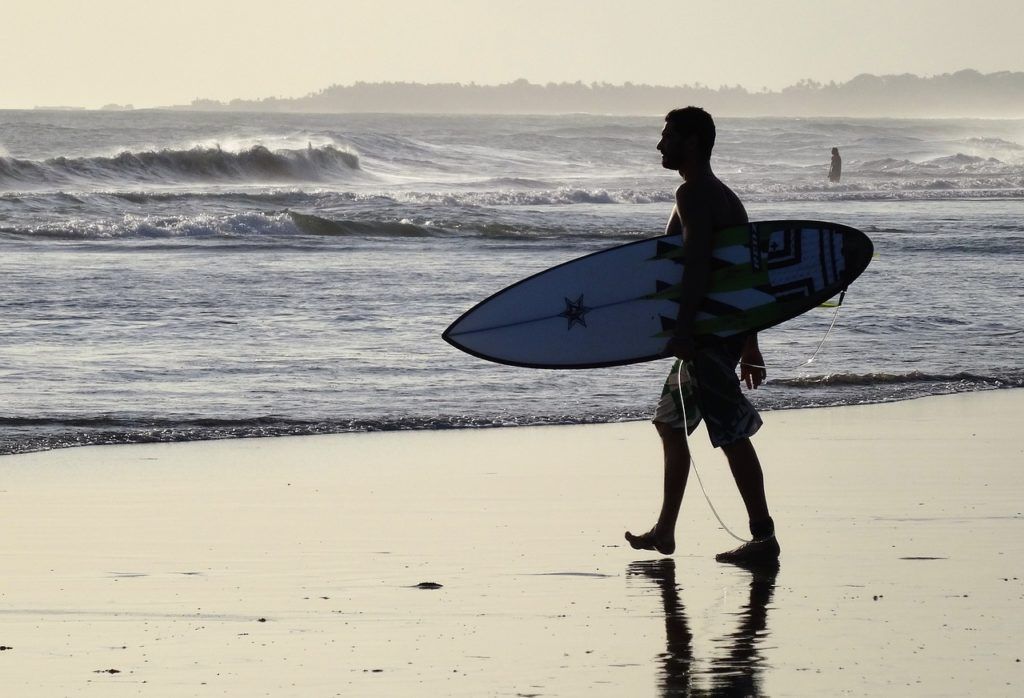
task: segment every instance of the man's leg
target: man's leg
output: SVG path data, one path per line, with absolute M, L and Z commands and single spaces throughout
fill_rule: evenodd
M 675 549 L 674 531 L 687 481 L 690 464 L 690 456 L 686 439 L 682 430 L 673 428 L 666 424 L 658 422 L 655 425 L 661 437 L 663 448 L 664 462 L 663 501 L 657 524 L 648 532 L 640 535 L 635 535 L 627 531 L 625 537 L 634 549 L 655 550 L 663 554 L 672 554 Z
M 762 522 L 770 518 L 764 487 L 763 472 L 753 445 L 749 438 L 745 438 L 721 447 L 726 456 L 733 476 L 747 510 L 749 521 L 753 522 Z
M 765 496 L 763 473 L 755 450 L 749 438 L 745 438 L 722 446 L 747 511 L 753 540 L 731 551 L 716 555 L 716 561 L 750 565 L 772 563 L 779 557 L 780 549 L 774 534 L 774 523 L 770 516 Z

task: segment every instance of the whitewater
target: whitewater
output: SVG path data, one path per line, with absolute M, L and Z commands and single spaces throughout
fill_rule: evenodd
M 439 339 L 441 331 L 471 304 L 526 275 L 600 248 L 662 233 L 680 177 L 662 169 L 655 149 L 662 123 L 657 117 L 543 116 L 274 115 L 229 113 L 0 111 L 0 454 L 88 444 L 362 431 L 605 422 L 648 418 L 669 365 L 665 362 L 590 371 L 541 371 L 493 365 L 459 353 Z M 1020 288 L 1024 282 L 1024 120 L 721 119 L 713 167 L 744 200 L 752 219 L 825 219 L 860 228 L 872 236 L 878 256 L 847 296 L 832 334 L 813 364 L 804 365 L 833 318 L 819 309 L 761 335 L 770 381 L 751 397 L 761 409 L 828 406 L 906 399 L 938 393 L 1022 387 Z M 825 178 L 832 146 L 844 156 L 843 181 L 831 186 Z

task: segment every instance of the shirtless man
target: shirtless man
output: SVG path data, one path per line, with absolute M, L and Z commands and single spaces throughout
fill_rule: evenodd
M 676 203 L 667 227 L 667 234 L 683 234 L 686 265 L 675 335 L 668 341 L 667 350 L 677 358 L 666 382 L 654 419 L 664 450 L 664 486 L 661 512 L 652 530 L 639 536 L 628 532 L 624 535 L 634 549 L 654 550 L 667 555 L 675 551 L 675 527 L 690 468 L 690 455 L 684 431 L 691 433 L 703 417 L 713 446 L 722 448 L 749 516 L 753 540 L 731 551 L 716 555 L 716 561 L 745 565 L 771 564 L 777 560 L 780 551 L 767 505 L 761 467 L 750 438 L 763 424 L 756 410 L 743 395 L 735 371 L 739 363 L 741 379 L 749 389 L 756 389 L 767 376 L 755 333 L 723 339 L 693 336 L 696 312 L 708 287 L 711 269 L 713 231 L 749 222 L 746 211 L 737 196 L 711 172 L 710 158 L 715 138 L 715 126 L 710 114 L 695 106 L 670 111 L 658 145 L 664 168 L 678 171 L 684 180 L 675 193 Z M 694 391 L 685 399 L 685 420 L 679 394 L 677 375 L 680 370 L 688 371 Z

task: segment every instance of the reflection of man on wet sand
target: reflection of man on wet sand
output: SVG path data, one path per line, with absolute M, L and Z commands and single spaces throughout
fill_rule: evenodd
M 739 627 L 715 645 L 727 646 L 727 654 L 712 659 L 709 667 L 704 672 L 694 668 L 693 641 L 676 581 L 674 559 L 666 559 L 632 562 L 627 569 L 627 578 L 643 578 L 651 581 L 659 588 L 665 616 L 666 638 L 666 653 L 659 655 L 663 663 L 662 696 L 763 696 L 759 683 L 764 660 L 759 651 L 759 645 L 767 635 L 767 608 L 773 595 L 778 568 L 773 566 L 752 571 L 748 601 L 741 610 Z M 710 685 L 706 687 L 693 685 L 700 674 L 708 676 Z

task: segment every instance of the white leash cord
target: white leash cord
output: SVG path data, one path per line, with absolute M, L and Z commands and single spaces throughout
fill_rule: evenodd
M 845 295 L 845 291 L 843 291 L 840 297 L 841 300 L 834 310 L 833 317 L 827 330 L 809 359 L 802 363 L 792 367 L 794 370 L 808 366 L 813 363 L 832 331 L 837 321 L 839 310 L 841 306 L 842 300 Z M 758 368 L 767 370 L 767 366 L 753 364 L 742 362 L 741 365 L 753 368 Z
M 687 370 L 685 362 L 680 361 L 677 373 L 677 386 L 683 417 L 684 428 L 683 429 L 683 437 L 687 447 L 687 452 L 690 464 L 696 477 L 710 509 L 721 526 L 727 533 L 740 542 L 745 543 L 750 541 L 735 534 L 724 522 L 713 505 L 704 486 L 688 443 L 688 422 L 686 414 L 685 397 L 683 390 L 682 373 Z

